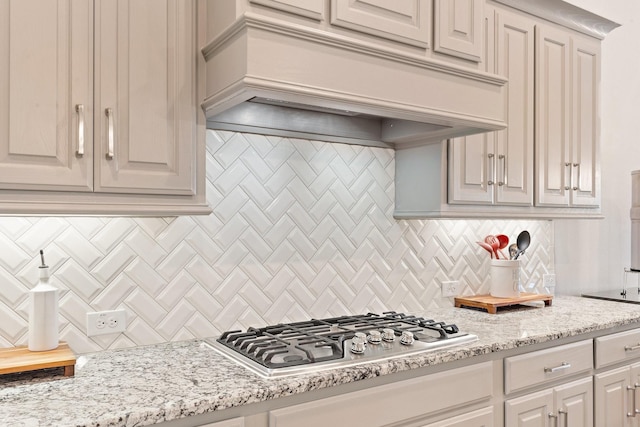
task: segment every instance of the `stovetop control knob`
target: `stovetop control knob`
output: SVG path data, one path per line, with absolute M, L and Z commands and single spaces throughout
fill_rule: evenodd
M 382 339 L 385 341 L 389 342 L 393 342 L 395 339 L 395 334 L 394 330 L 389 328 L 386 328 L 382 330 Z
M 354 336 L 357 338 L 359 338 L 365 345 L 366 347 L 367 339 L 366 334 L 365 334 L 361 332 L 356 332 Z
M 370 330 L 369 333 L 368 338 L 368 342 L 372 344 L 380 344 L 382 340 L 381 332 L 377 330 Z
M 366 346 L 365 341 L 362 337 L 358 336 L 354 336 L 351 341 L 351 347 L 350 351 L 355 354 L 363 354 L 365 351 Z
M 402 334 L 400 342 L 404 345 L 409 345 L 413 344 L 414 340 L 414 336 L 412 332 L 408 331 L 403 331 Z

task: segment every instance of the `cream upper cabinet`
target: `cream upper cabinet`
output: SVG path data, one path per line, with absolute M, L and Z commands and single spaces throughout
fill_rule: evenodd
M 193 184 L 193 161 L 195 153 L 195 92 L 192 86 L 195 64 L 194 38 L 191 33 L 194 13 L 194 2 L 179 0 L 104 0 L 96 2 L 95 57 L 95 77 L 96 93 L 94 117 L 95 165 L 95 191 L 110 192 L 176 194 L 192 194 L 195 190 Z
M 601 205 L 600 138 L 600 119 L 599 115 L 600 93 L 601 46 L 599 41 L 586 37 L 574 37 L 572 50 L 573 84 L 574 90 L 572 96 L 573 103 L 572 144 L 572 173 L 570 183 L 572 190 L 572 197 L 571 204 L 575 206 L 596 207 Z
M 402 53 L 407 52 L 425 57 L 431 57 L 474 69 L 482 68 L 485 35 L 483 21 L 484 0 L 282 0 L 236 0 L 236 13 L 251 12 L 310 27 L 321 29 L 330 33 L 372 42 L 378 47 L 382 46 Z
M 81 191 L 93 191 L 93 163 L 85 159 L 92 159 L 93 63 L 93 3 L 89 1 L 39 1 L 1 0 L 0 5 L 0 107 L 0 189 L 39 189 Z M 78 150 L 82 151 L 84 144 L 84 154 L 77 154 Z
M 531 206 L 533 202 L 533 109 L 534 35 L 534 20 L 511 13 L 487 7 L 486 23 L 489 28 L 495 28 L 495 40 L 490 40 L 487 56 L 487 71 L 491 72 L 495 69 L 501 75 L 509 79 L 504 100 L 507 113 L 508 128 L 501 131 L 456 138 L 449 143 L 449 204 L 497 204 Z
M 536 75 L 536 158 L 538 174 L 537 178 L 536 205 L 546 206 L 600 207 L 599 112 L 600 41 L 539 24 L 536 37 L 537 64 Z
M 331 25 L 342 27 L 387 39 L 425 48 L 430 46 L 432 7 L 431 0 L 407 0 L 397 1 L 375 0 L 331 0 Z
M 204 200 L 204 163 L 195 153 L 204 151 L 204 127 L 197 127 L 205 121 L 197 116 L 196 2 L 192 1 L 168 0 L 98 0 L 94 1 L 0 0 L 0 57 L 5 58 L 0 64 L 0 213 L 106 213 L 136 214 L 205 213 L 209 211 Z
M 482 59 L 484 25 L 483 24 L 483 14 L 484 0 L 434 0 L 434 51 L 480 63 Z

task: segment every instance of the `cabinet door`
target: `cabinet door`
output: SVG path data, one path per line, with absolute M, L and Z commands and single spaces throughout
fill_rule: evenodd
M 448 150 L 448 204 L 494 204 L 495 168 L 496 155 L 495 150 L 495 132 L 489 133 L 479 134 L 456 138 L 449 141 Z
M 496 57 L 498 74 L 508 78 L 505 100 L 506 120 L 508 124 L 507 129 L 497 132 L 496 167 L 496 204 L 522 205 L 527 206 L 533 205 L 534 129 L 534 89 L 533 85 L 534 63 L 534 24 L 532 20 L 503 11 L 496 11 L 497 43 Z
M 573 40 L 573 107 L 572 164 L 572 174 L 570 182 L 572 191 L 571 206 L 598 207 L 601 201 L 600 174 L 600 166 L 599 119 L 598 108 L 600 100 L 599 86 L 600 76 L 600 41 L 593 39 L 575 36 Z
M 9 189 L 91 191 L 93 178 L 91 136 L 93 53 L 92 38 L 93 10 L 91 1 L 51 0 L 0 0 L 0 188 Z M 84 152 L 78 144 L 84 141 Z
M 628 415 L 630 408 L 629 404 L 632 391 L 626 389 L 629 385 L 630 369 L 625 367 L 595 375 L 594 396 L 595 400 L 594 411 L 595 425 L 599 427 L 630 427 L 635 425 L 635 417 L 629 417 Z
M 490 132 L 451 139 L 448 143 L 448 162 L 447 166 L 448 180 L 448 204 L 477 204 L 490 205 L 495 203 L 496 145 L 496 132 Z M 486 59 L 483 66 L 483 71 L 491 73 L 495 72 L 494 24 L 495 20 L 492 7 L 486 5 L 483 26 L 486 34 L 485 41 Z
M 581 380 L 559 386 L 554 389 L 555 394 L 556 412 L 559 418 L 558 425 L 565 427 L 593 427 L 593 385 L 592 376 Z
M 487 6 L 488 32 L 492 32 L 494 19 L 497 30 L 495 45 L 487 44 L 487 58 L 495 59 L 497 63 L 497 72 L 509 79 L 504 99 L 507 116 L 508 128 L 502 131 L 475 135 L 452 139 L 449 148 L 449 203 L 454 204 L 468 203 L 525 206 L 533 205 L 534 132 L 533 89 L 534 57 L 534 21 L 503 11 L 495 11 Z M 493 68 L 488 59 L 485 71 L 493 72 Z
M 95 133 L 95 190 L 102 192 L 191 195 L 195 192 L 192 171 L 194 161 L 196 132 L 195 99 L 195 14 L 193 1 L 173 0 L 100 0 L 96 2 L 95 77 L 96 92 Z
M 629 386 L 633 388 L 633 391 L 630 392 L 632 396 L 629 402 L 630 406 L 628 411 L 637 415 L 632 418 L 628 417 L 630 425 L 634 427 L 639 427 L 640 425 L 640 403 L 640 363 L 635 364 L 630 366 Z
M 553 414 L 554 406 L 553 391 L 550 389 L 545 391 L 530 394 L 519 398 L 511 399 L 505 401 L 505 426 L 512 427 L 549 427 L 550 414 Z
M 432 4 L 431 0 L 408 0 L 398 1 L 376 0 L 331 0 L 331 24 L 368 34 L 424 48 L 428 47 L 431 30 Z
M 476 62 L 480 62 L 482 58 L 483 36 L 483 11 L 484 1 L 470 0 L 435 0 L 434 5 L 434 51 L 458 57 Z
M 571 163 L 570 155 L 571 131 L 571 122 L 570 37 L 567 33 L 539 24 L 536 28 L 536 105 L 535 109 L 536 131 L 536 167 L 537 173 L 536 204 L 542 206 L 569 206 Z

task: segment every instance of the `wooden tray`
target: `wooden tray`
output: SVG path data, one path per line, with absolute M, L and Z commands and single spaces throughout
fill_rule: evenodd
M 497 309 L 501 307 L 514 306 L 522 303 L 536 301 L 544 301 L 546 307 L 552 304 L 553 295 L 528 293 L 521 293 L 519 297 L 515 298 L 504 298 L 494 297 L 490 295 L 479 295 L 464 297 L 454 297 L 455 307 L 469 307 L 486 309 L 489 314 L 497 314 Z
M 64 376 L 73 376 L 75 371 L 75 366 L 76 356 L 66 343 L 61 342 L 57 348 L 53 350 L 37 352 L 33 352 L 28 350 L 27 346 L 16 347 L 0 349 L 0 375 L 5 374 L 23 372 L 58 367 L 64 367 Z

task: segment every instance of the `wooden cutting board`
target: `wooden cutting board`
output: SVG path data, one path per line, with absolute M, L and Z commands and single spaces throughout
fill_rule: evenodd
M 527 302 L 538 301 L 543 301 L 546 306 L 550 306 L 552 302 L 553 296 L 545 294 L 525 293 L 521 293 L 519 297 L 509 298 L 494 297 L 490 295 L 478 295 L 463 297 L 454 297 L 455 307 L 468 307 L 486 309 L 489 314 L 497 314 L 497 309 L 501 307 L 512 306 Z
M 0 349 L 0 375 L 12 373 L 24 372 L 56 367 L 64 367 L 64 376 L 74 376 L 76 356 L 66 343 L 61 342 L 57 348 L 53 350 L 35 352 L 29 351 L 27 346 L 16 347 Z

